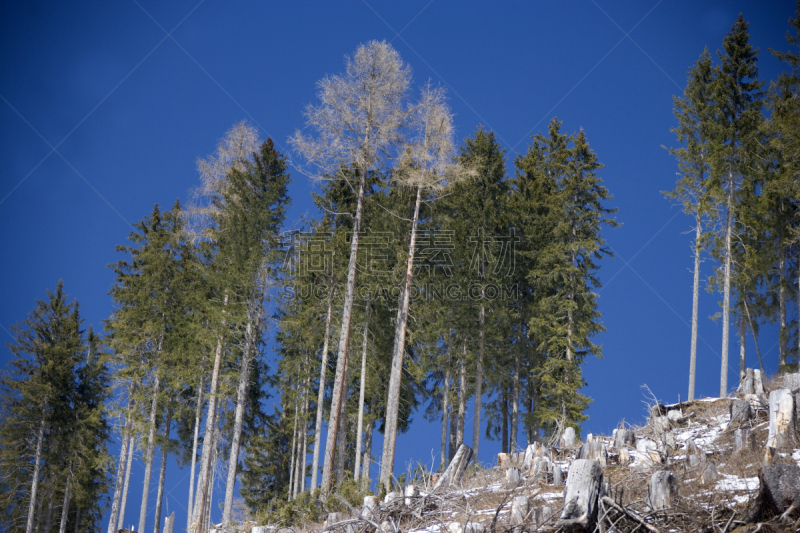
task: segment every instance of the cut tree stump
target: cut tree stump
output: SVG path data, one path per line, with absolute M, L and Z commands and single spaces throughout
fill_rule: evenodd
M 407 507 L 413 506 L 418 500 L 420 493 L 419 488 L 415 485 L 407 485 L 404 489 L 404 502 Z
M 717 470 L 717 465 L 715 460 L 712 459 L 705 462 L 705 463 L 701 468 L 700 480 L 702 484 L 707 484 L 716 481 L 719 476 Z
M 794 373 L 790 374 L 784 374 L 782 377 L 783 387 L 790 390 L 794 392 L 800 389 L 800 373 Z
M 615 434 L 614 443 L 614 447 L 618 449 L 628 446 L 635 447 L 636 443 L 636 439 L 635 432 L 630 429 L 618 429 Z
M 468 465 L 471 459 L 473 452 L 471 448 L 462 443 L 459 447 L 453 459 L 450 463 L 445 471 L 433 487 L 432 491 L 435 491 L 441 487 L 446 486 L 451 486 L 459 484 Z
M 754 449 L 754 442 L 753 433 L 751 429 L 737 428 L 734 433 L 734 452 L 746 451 Z
M 740 384 L 739 388 L 737 389 L 737 393 L 742 396 L 750 394 L 755 394 L 754 385 L 754 373 L 752 368 L 747 368 L 745 372 L 745 378 Z
M 175 516 L 174 511 L 172 514 L 165 519 L 165 523 L 163 531 L 163 533 L 173 533 L 174 529 Z
M 795 399 L 789 389 L 779 389 L 771 392 L 769 396 L 769 431 L 766 446 L 767 449 L 772 448 L 771 455 L 774 455 L 774 451 L 789 448 L 796 442 Z M 766 450 L 768 455 L 770 455 L 769 450 Z
M 655 511 L 671 508 L 678 495 L 678 482 L 672 472 L 666 471 L 660 471 L 652 474 L 648 487 L 648 505 Z
M 515 486 L 520 483 L 521 479 L 521 474 L 519 469 L 515 467 L 509 467 L 506 472 L 506 484 L 510 486 Z
M 376 520 L 378 517 L 379 508 L 378 503 L 378 498 L 375 496 L 365 496 L 363 501 L 363 505 L 360 513 L 360 517 L 370 520 Z
M 800 510 L 800 468 L 793 464 L 766 465 L 759 469 L 759 492 L 750 510 L 747 522 L 769 519 L 781 513 L 786 517 L 793 513 L 797 514 Z
M 563 485 L 563 475 L 561 467 L 558 465 L 554 465 L 553 470 L 553 485 L 558 487 Z
M 512 503 L 510 521 L 511 525 L 520 525 L 527 521 L 527 519 L 530 509 L 530 505 L 528 497 L 524 496 L 517 496 L 512 499 Z
M 729 405 L 730 422 L 729 423 L 728 428 L 738 427 L 746 424 L 753 418 L 754 414 L 750 404 L 746 399 L 737 399 Z
M 575 446 L 576 441 L 575 430 L 571 427 L 567 427 L 564 431 L 561 440 L 561 446 L 564 448 L 571 448 Z
M 528 474 L 538 479 L 545 478 L 549 472 L 551 468 L 551 463 L 550 459 L 546 456 L 539 456 L 534 459 L 533 467 Z
M 532 468 L 535 458 L 539 456 L 547 455 L 549 450 L 545 445 L 539 442 L 535 442 L 529 445 L 528 445 L 524 453 L 522 464 L 522 468 L 526 470 Z
M 685 447 L 685 461 L 686 467 L 690 469 L 698 467 L 704 458 L 704 454 L 697 446 L 693 438 L 689 438 L 686 442 Z
M 384 498 L 384 504 L 387 506 L 394 506 L 400 504 L 401 506 L 404 502 L 404 494 L 398 491 L 393 491 L 386 494 Z
M 588 442 L 580 447 L 578 454 L 578 459 L 585 459 L 598 462 L 602 468 L 606 469 L 608 462 L 608 454 L 604 443 L 598 440 L 599 441 L 594 441 Z
M 575 529 L 586 529 L 596 521 L 598 497 L 603 483 L 603 470 L 597 462 L 583 459 L 577 459 L 570 465 L 564 495 L 564 507 L 559 519 L 556 523 L 556 527 L 566 530 Z
M 759 396 L 765 395 L 765 391 L 763 385 L 763 381 L 761 371 L 758 369 L 754 369 L 754 393 Z

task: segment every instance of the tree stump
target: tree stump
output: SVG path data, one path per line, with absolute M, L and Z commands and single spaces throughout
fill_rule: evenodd
M 533 513 L 534 517 L 534 522 L 537 526 L 541 526 L 551 519 L 553 515 L 553 511 L 551 507 L 547 506 L 543 506 L 543 507 L 535 509 Z
M 658 451 L 657 443 L 649 439 L 641 439 L 637 441 L 636 448 L 639 456 L 641 456 L 644 464 L 648 466 L 652 464 L 661 464 L 661 455 Z
M 778 514 L 790 515 L 800 509 L 800 468 L 793 464 L 766 465 L 759 469 L 759 492 L 751 508 L 747 522 L 769 519 Z
M 174 511 L 170 516 L 166 517 L 164 526 L 163 533 L 173 533 L 174 529 L 175 515 Z
M 626 464 L 630 462 L 631 456 L 630 458 L 630 453 L 627 448 L 621 448 L 619 451 L 619 463 L 622 464 Z
M 398 504 L 402 505 L 404 501 L 404 494 L 398 491 L 393 491 L 386 494 L 384 498 L 384 504 L 387 506 L 394 506 Z
M 407 507 L 410 507 L 417 503 L 420 493 L 419 488 L 415 485 L 407 485 L 404 489 L 404 502 Z
M 678 495 L 678 482 L 672 472 L 666 471 L 655 472 L 651 477 L 648 487 L 648 505 L 655 511 L 671 508 Z
M 747 368 L 745 372 L 745 377 L 740 384 L 738 390 L 737 388 L 737 393 L 742 396 L 750 394 L 755 394 L 754 385 L 754 373 L 752 368 Z
M 701 462 L 701 458 L 704 458 L 704 454 L 697 446 L 693 438 L 689 438 L 686 442 L 685 447 L 685 461 L 686 467 L 690 469 L 695 468 L 699 466 Z
M 534 459 L 533 467 L 528 475 L 530 475 L 538 479 L 545 478 L 549 472 L 551 467 L 551 463 L 550 459 L 546 456 L 539 456 Z
M 554 465 L 553 470 L 553 485 L 558 487 L 563 485 L 563 476 L 561 467 L 558 465 Z
M 510 486 L 515 486 L 520 483 L 521 479 L 521 474 L 519 469 L 515 467 L 511 467 L 506 470 L 506 484 Z
M 564 431 L 561 440 L 561 447 L 566 448 L 571 448 L 575 446 L 576 439 L 575 432 L 574 428 L 568 426 Z
M 511 465 L 510 464 L 510 455 L 507 453 L 498 453 L 497 463 L 499 468 L 506 468 Z
M 763 381 L 761 371 L 758 369 L 754 369 L 754 394 L 761 396 L 765 395 L 765 391 L 763 385 Z
M 713 460 L 707 460 L 701 468 L 700 480 L 702 484 L 706 484 L 714 482 L 718 477 L 717 466 L 716 461 L 712 459 Z
M 597 503 L 603 480 L 603 470 L 597 462 L 577 458 L 570 466 L 566 483 L 563 510 L 555 526 L 566 529 L 579 528 L 585 529 L 595 522 L 597 515 Z
M 522 525 L 527 519 L 530 509 L 529 499 L 525 496 L 517 496 L 512 499 L 512 503 L 510 521 L 511 525 Z
M 588 442 L 580 447 L 578 454 L 578 459 L 585 459 L 598 462 L 602 468 L 606 469 L 608 462 L 608 454 L 605 445 L 599 441 L 591 441 L 593 442 Z
M 375 496 L 365 496 L 363 501 L 363 505 L 360 513 L 360 517 L 370 520 L 376 520 L 378 516 L 379 509 L 378 504 L 378 498 Z
M 754 449 L 754 439 L 752 430 L 748 429 L 739 428 L 734 431 L 734 452 L 748 451 Z
M 523 457 L 522 466 L 523 469 L 528 470 L 532 468 L 535 458 L 538 456 L 546 455 L 549 449 L 543 444 L 539 442 L 534 442 L 527 447 Z
M 337 523 L 341 521 L 342 521 L 342 514 L 337 512 L 333 512 L 335 513 L 330 513 L 328 514 L 325 522 L 325 526 L 329 526 Z
M 728 428 L 738 427 L 746 424 L 753 418 L 754 414 L 750 404 L 746 399 L 737 399 L 729 405 L 730 422 L 729 423 Z
M 459 447 L 453 459 L 434 486 L 432 491 L 435 491 L 441 487 L 457 485 L 461 480 L 466 469 L 471 459 L 473 452 L 471 448 L 462 443 Z
M 775 450 L 781 450 L 791 447 L 796 441 L 795 400 L 789 389 L 779 389 L 771 392 L 769 396 L 769 430 L 766 448 L 772 448 Z
M 790 390 L 794 392 L 800 389 L 800 373 L 794 373 L 790 374 L 784 374 L 782 377 L 783 387 Z

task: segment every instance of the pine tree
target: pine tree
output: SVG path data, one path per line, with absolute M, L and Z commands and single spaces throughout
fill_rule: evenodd
M 679 143 L 685 146 L 670 150 L 671 154 L 676 157 L 681 174 L 674 190 L 664 194 L 669 198 L 678 202 L 682 205 L 684 212 L 694 217 L 695 228 L 695 239 L 693 248 L 694 262 L 694 274 L 688 399 L 693 401 L 695 393 L 697 341 L 699 321 L 699 295 L 700 267 L 704 242 L 704 225 L 708 226 L 715 213 L 715 204 L 707 189 L 709 165 L 709 126 L 714 113 L 709 109 L 712 74 L 710 55 L 707 48 L 689 72 L 687 84 L 683 97 L 674 97 L 675 108 L 674 113 L 678 121 L 678 126 L 673 129 Z
M 716 250 L 722 264 L 720 273 L 723 296 L 722 311 L 722 340 L 720 386 L 720 396 L 727 396 L 728 359 L 732 255 L 737 199 L 737 193 L 743 181 L 752 180 L 753 176 L 752 166 L 758 152 L 755 144 L 761 119 L 762 95 L 760 90 L 764 83 L 758 80 L 757 53 L 749 42 L 748 25 L 741 15 L 723 41 L 723 51 L 718 53 L 720 63 L 713 71 L 713 80 L 711 84 L 711 98 L 715 112 L 709 128 L 711 167 L 710 189 L 723 207 L 724 224 L 716 240 Z

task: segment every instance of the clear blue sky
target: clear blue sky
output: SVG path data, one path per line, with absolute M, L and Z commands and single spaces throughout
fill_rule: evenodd
M 647 383 L 660 400 L 686 398 L 691 310 L 691 221 L 659 193 L 674 186 L 677 166 L 661 145 L 674 145 L 672 95 L 682 93 L 687 71 L 707 45 L 714 52 L 740 12 L 750 24 L 751 40 L 760 50 L 760 76 L 773 80 L 783 68 L 766 49 L 783 49 L 794 2 L 598 1 L 564 2 L 315 2 L 123 1 L 109 2 L 8 2 L 0 6 L 0 251 L 0 336 L 9 341 L 8 326 L 26 317 L 34 302 L 63 278 L 66 290 L 80 301 L 85 319 L 96 327 L 111 313 L 109 263 L 117 259 L 113 247 L 124 242 L 134 222 L 150 212 L 154 203 L 169 206 L 199 183 L 194 161 L 212 152 L 217 141 L 232 124 L 246 118 L 285 150 L 287 137 L 303 124 L 302 107 L 315 100 L 315 81 L 343 69 L 343 56 L 372 38 L 390 41 L 412 68 L 417 86 L 429 79 L 448 88 L 460 139 L 480 125 L 495 131 L 511 160 L 554 115 L 564 122 L 563 131 L 583 130 L 605 167 L 600 174 L 612 194 L 622 227 L 605 234 L 617 258 L 603 261 L 599 304 L 607 331 L 596 340 L 604 346 L 604 361 L 590 360 L 585 369 L 586 393 L 594 399 L 583 432 L 610 432 L 622 418 L 632 423 L 644 419 L 641 384 Z M 698 395 L 715 395 L 719 386 L 721 325 L 706 318 L 718 311 L 716 295 L 702 294 L 698 350 Z M 430 462 L 431 449 L 438 450 L 439 429 L 416 415 L 412 430 L 399 438 L 397 469 L 403 472 L 411 459 Z M 169 511 L 176 510 L 178 529 L 184 528 L 188 470 L 179 472 L 173 463 L 167 481 Z M 289 226 L 313 211 L 309 180 L 295 172 Z M 768 372 L 777 368 L 776 331 L 766 327 L 760 341 Z M 137 461 L 126 522 L 136 522 L 141 488 L 142 463 Z M 729 383 L 736 384 L 738 345 L 733 337 Z M 491 461 L 500 444 L 486 441 L 481 447 L 481 461 Z M 757 366 L 753 343 L 748 346 L 748 366 Z M 11 356 L 5 347 L 0 350 L 0 365 Z M 705 276 L 714 264 L 705 262 Z

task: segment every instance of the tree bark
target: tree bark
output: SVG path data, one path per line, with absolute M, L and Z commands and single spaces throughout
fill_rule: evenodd
M 220 336 L 217 341 L 209 393 L 209 404 L 206 422 L 202 455 L 193 515 L 193 524 L 196 523 L 198 528 L 201 528 L 206 512 L 205 504 L 208 491 L 208 480 L 211 466 L 213 442 L 216 428 L 217 395 L 221 366 L 223 338 Z M 223 306 L 227 306 L 229 296 L 225 294 Z M 192 531 L 191 524 L 188 529 Z M 223 329 L 226 322 L 223 321 Z
M 62 504 L 61 518 L 60 522 L 59 533 L 66 533 L 67 520 L 70 501 L 70 484 L 71 476 L 72 475 L 68 476 L 65 484 L 64 497 Z
M 385 486 L 387 491 L 391 490 L 391 482 L 393 470 L 396 444 L 402 374 L 405 345 L 406 327 L 410 302 L 410 287 L 412 282 L 417 230 L 421 200 L 422 189 L 417 187 L 414 211 L 412 221 L 411 232 L 406 270 L 402 286 L 402 292 L 397 313 L 386 412 L 386 420 L 383 453 L 380 478 L 380 483 Z
M 172 413 L 169 407 L 165 418 L 164 441 L 161 447 L 161 460 L 158 485 L 157 496 L 154 524 L 154 533 L 158 533 L 160 529 L 161 513 L 164 494 L 164 486 L 168 452 L 169 446 L 169 439 Z
M 231 517 L 240 447 L 240 443 L 244 417 L 245 405 L 247 401 L 247 393 L 250 377 L 250 359 L 260 321 L 251 319 L 246 323 L 245 336 L 245 343 L 241 361 L 234 419 L 234 425 L 231 443 L 222 520 L 223 528 L 229 525 Z
M 368 322 L 365 322 L 363 331 L 362 348 L 362 355 L 359 398 L 358 415 L 356 438 L 355 457 L 354 480 L 359 482 L 360 476 L 362 436 L 365 395 L 366 367 L 368 329 Z
M 338 486 L 344 481 L 345 473 L 347 434 L 347 406 L 349 387 L 347 384 L 344 389 L 340 415 L 338 432 L 339 434 L 336 451 L 336 482 Z M 345 383 L 349 384 L 350 380 L 350 370 L 348 367 L 345 378 Z
M 192 523 L 192 512 L 194 505 L 195 472 L 199 434 L 199 428 L 202 416 L 203 376 L 201 376 L 199 384 L 195 418 L 191 464 L 189 490 L 189 500 L 187 510 L 187 530 Z
M 696 234 L 694 256 L 694 269 L 693 292 L 691 345 L 690 354 L 689 388 L 688 395 L 688 400 L 693 402 L 695 394 L 696 374 L 696 366 L 697 344 L 699 317 L 699 293 L 701 252 L 702 220 L 698 212 L 696 216 Z
M 501 410 L 502 424 L 501 449 L 502 453 L 509 453 L 508 440 L 508 396 L 506 391 L 504 388 L 501 393 Z
M 739 321 L 740 358 L 739 365 L 739 386 L 741 386 L 746 377 L 746 325 L 743 313 Z
M 292 437 L 291 455 L 290 462 L 290 467 L 289 471 L 290 475 L 289 479 L 288 500 L 291 501 L 294 497 L 294 485 L 295 471 L 296 449 L 298 429 L 298 407 L 295 401 L 295 412 Z
M 160 387 L 160 379 L 157 370 L 156 372 L 153 388 L 153 396 L 149 418 L 149 431 L 145 465 L 142 499 L 139 518 L 138 530 L 144 533 L 146 525 L 146 519 L 149 496 L 149 492 L 155 448 L 156 423 L 156 419 L 158 400 L 158 395 Z
M 130 484 L 130 477 L 135 444 L 135 433 L 132 429 L 129 441 L 129 447 L 127 456 L 127 460 L 122 497 L 120 505 L 119 516 L 117 524 L 117 529 L 124 529 L 124 521 L 126 510 L 128 492 Z
M 479 447 L 481 423 L 481 416 L 483 367 L 484 347 L 484 336 L 485 308 L 481 303 L 479 317 L 479 343 L 478 358 L 476 367 L 475 392 L 473 422 L 473 433 L 472 440 L 474 457 L 476 462 L 479 460 Z M 482 288 L 481 296 L 484 296 Z
M 359 236 L 360 231 L 366 182 L 367 169 L 362 169 L 360 176 L 350 253 L 340 336 L 338 349 L 336 375 L 335 375 L 325 452 L 325 456 L 321 486 L 323 493 L 329 493 L 332 487 L 335 445 L 337 441 L 338 426 L 343 394 L 347 386 L 345 379 L 349 346 L 350 327 L 355 288 L 355 281 Z
M 375 421 L 371 420 L 367 426 L 364 449 L 362 465 L 361 483 L 362 487 L 368 488 L 370 484 L 370 470 L 372 459 L 371 454 L 373 433 Z M 372 413 L 374 402 L 370 403 L 370 413 Z
M 326 375 L 331 324 L 332 317 L 333 295 L 333 281 L 331 278 L 331 286 L 329 292 L 323 347 L 321 358 L 320 377 L 316 410 L 315 433 L 315 438 L 312 463 L 311 480 L 311 490 L 315 489 L 317 485 L 322 428 L 324 401 L 324 395 L 326 387 Z
M 731 256 L 733 213 L 734 183 L 733 170 L 731 169 L 729 176 L 729 186 L 727 202 L 726 222 L 725 231 L 724 283 L 723 294 L 723 305 L 722 314 L 723 324 L 721 358 L 720 389 L 720 397 L 727 397 L 727 384 L 729 340 L 730 300 L 731 268 Z
M 457 406 L 453 406 L 450 408 L 449 423 L 449 447 L 448 460 L 442 463 L 443 465 L 449 463 L 454 457 L 458 447 L 459 443 L 457 442 L 458 412 Z M 458 389 L 456 378 L 454 376 L 453 383 L 454 387 Z
M 785 342 L 787 334 L 786 325 L 786 293 L 785 289 L 786 275 L 786 257 L 785 246 L 781 242 L 781 251 L 779 263 L 779 314 L 780 318 L 779 341 L 779 367 L 786 365 L 787 361 L 786 354 Z
M 43 528 L 44 533 L 50 533 L 52 524 L 53 499 L 54 495 L 54 490 L 51 489 L 49 493 L 48 504 L 47 512 L 44 525 L 44 530 Z
M 76 510 L 75 525 L 74 533 L 79 533 L 80 531 L 80 527 L 81 509 L 79 506 Z
M 453 459 L 432 489 L 432 493 L 441 487 L 457 485 L 460 481 L 473 455 L 472 450 L 464 444 L 461 444 Z
M 514 356 L 514 372 L 512 384 L 511 407 L 510 448 L 512 452 L 516 452 L 518 444 L 517 439 L 519 420 L 520 388 L 520 359 L 522 348 L 522 317 L 520 308 L 520 320 L 517 331 L 517 344 Z
M 442 419 L 441 442 L 441 449 L 440 462 L 442 466 L 447 463 L 447 424 L 449 416 L 449 393 L 450 371 L 448 368 L 445 373 L 443 388 L 444 388 L 442 399 Z
M 31 488 L 31 493 L 28 512 L 26 528 L 26 533 L 32 533 L 33 529 L 33 523 L 36 500 L 36 495 L 38 487 L 38 481 L 41 464 L 42 444 L 44 433 L 45 422 L 43 413 L 37 436 L 37 443 L 36 447 L 34 469 Z
M 603 471 L 599 464 L 593 461 L 582 459 L 574 460 L 569 469 L 564 495 L 564 507 L 559 519 L 556 523 L 556 527 L 579 525 L 585 528 L 596 521 L 597 511 L 597 502 L 603 482 Z
M 460 363 L 460 372 L 458 398 L 459 402 L 458 409 L 456 440 L 457 447 L 460 447 L 464 440 L 464 430 L 466 406 L 466 363 L 464 359 Z M 466 343 L 463 348 L 463 354 L 466 359 Z
M 133 400 L 131 396 L 128 403 L 128 414 L 123 435 L 123 439 L 118 464 L 114 494 L 112 500 L 111 514 L 108 527 L 108 533 L 116 533 L 114 526 L 116 526 L 119 514 L 119 508 L 124 480 L 123 476 L 125 472 L 125 466 L 128 448 L 128 442 L 131 436 L 132 417 L 130 416 L 133 406 Z

